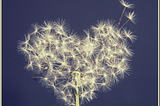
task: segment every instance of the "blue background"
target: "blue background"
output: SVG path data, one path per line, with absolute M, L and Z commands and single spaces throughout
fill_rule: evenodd
M 2 35 L 3 41 L 2 46 L 3 65 L 2 69 L 3 73 L 3 106 L 60 106 L 55 98 L 54 93 L 48 93 L 49 89 L 44 88 L 36 81 L 31 78 L 35 76 L 33 72 L 25 70 L 24 67 L 27 63 L 24 59 L 24 56 L 20 54 L 17 50 L 18 40 L 24 40 L 24 34 L 27 33 L 30 28 L 31 24 L 36 22 L 42 24 L 44 20 L 55 20 L 59 18 L 65 19 L 70 24 L 70 28 L 79 34 L 83 34 L 83 29 L 91 28 L 89 27 L 96 24 L 97 20 L 106 19 L 113 19 L 117 24 L 123 9 L 123 7 L 118 0 L 2 0 L 3 6 L 3 31 Z M 158 0 L 130 0 L 130 2 L 135 4 L 135 9 L 127 9 L 127 11 L 134 11 L 137 15 L 137 23 L 135 26 L 133 23 L 129 22 L 126 26 L 134 32 L 134 34 L 138 36 L 137 41 L 131 45 L 131 49 L 133 49 L 135 54 L 133 58 L 131 59 L 132 73 L 131 75 L 122 80 L 117 84 L 112 87 L 112 90 L 106 93 L 98 93 L 98 98 L 93 100 L 83 106 L 157 106 L 158 88 L 158 48 Z M 123 24 L 127 18 L 123 17 L 122 22 Z

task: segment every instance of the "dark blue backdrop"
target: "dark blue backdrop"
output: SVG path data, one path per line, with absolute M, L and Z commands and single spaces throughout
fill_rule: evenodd
M 18 40 L 23 40 L 24 36 L 27 32 L 31 25 L 31 24 L 36 22 L 42 24 L 44 20 L 55 20 L 59 18 L 62 18 L 67 20 L 73 30 L 79 34 L 83 33 L 82 29 L 86 29 L 95 24 L 97 20 L 104 19 L 113 19 L 117 23 L 123 9 L 123 7 L 118 0 L 3 0 L 3 54 L 3 65 L 2 69 L 3 73 L 3 106 L 60 106 L 57 102 L 53 93 L 48 93 L 48 89 L 41 87 L 38 81 L 34 81 L 32 78 L 34 74 L 25 70 L 24 67 L 27 64 L 23 58 L 24 56 L 17 52 L 17 48 Z M 133 44 L 131 44 L 131 49 L 133 49 L 135 54 L 131 61 L 132 65 L 132 74 L 123 80 L 119 83 L 113 86 L 112 90 L 106 93 L 98 93 L 98 98 L 93 100 L 83 106 L 157 106 L 157 100 L 158 92 L 157 94 L 158 72 L 158 62 L 157 64 L 158 58 L 158 43 L 158 14 L 158 0 L 130 0 L 130 2 L 135 4 L 135 8 L 130 11 L 134 10 L 137 15 L 137 24 L 135 25 L 130 22 L 126 25 L 129 28 L 138 36 L 138 40 Z M 122 18 L 122 22 L 124 22 L 126 18 Z

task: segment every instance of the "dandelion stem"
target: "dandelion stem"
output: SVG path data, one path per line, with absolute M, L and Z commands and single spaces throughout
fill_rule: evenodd
M 128 23 L 129 19 L 120 27 L 121 28 L 117 31 L 120 31 L 123 27 L 124 25 Z
M 75 71 L 72 73 L 72 77 L 76 77 L 73 79 L 75 79 L 76 89 L 76 95 L 75 93 L 76 99 L 76 106 L 79 106 L 79 87 L 82 88 L 82 87 L 81 83 L 80 78 L 81 73 L 77 71 Z M 84 89 L 82 89 L 82 90 L 83 90 Z
M 123 10 L 123 11 L 119 20 L 118 25 L 120 25 L 121 20 L 126 8 L 125 6 Z
M 78 85 L 76 89 L 77 94 L 75 94 L 76 98 L 76 106 L 79 106 L 79 90 Z

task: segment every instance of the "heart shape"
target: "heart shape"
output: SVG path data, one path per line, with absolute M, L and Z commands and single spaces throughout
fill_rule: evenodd
M 25 36 L 25 41 L 22 41 L 19 43 L 18 50 L 23 53 L 28 61 L 27 69 L 32 70 L 36 73 L 42 75 L 34 77 L 33 78 L 39 79 L 40 83 L 45 87 L 54 89 L 54 93 L 58 99 L 63 100 L 66 104 L 71 105 L 75 105 L 82 104 L 87 101 L 89 101 L 97 97 L 96 96 L 95 91 L 106 91 L 111 89 L 109 88 L 121 79 L 124 78 L 125 74 L 129 74 L 130 69 L 129 64 L 129 58 L 132 57 L 133 53 L 128 44 L 126 40 L 130 39 L 132 43 L 136 40 L 136 36 L 131 34 L 133 33 L 122 26 L 119 29 L 120 20 L 118 24 L 114 24 L 114 22 L 109 20 L 99 21 L 95 26 L 91 26 L 90 30 L 84 30 L 86 36 L 81 40 L 77 34 L 70 31 L 64 20 L 59 19 L 53 22 L 45 21 L 43 25 L 33 24 L 33 30 Z M 134 12 L 126 14 L 126 17 L 134 23 Z M 130 5 L 122 0 L 120 0 L 121 4 L 125 3 L 125 6 Z

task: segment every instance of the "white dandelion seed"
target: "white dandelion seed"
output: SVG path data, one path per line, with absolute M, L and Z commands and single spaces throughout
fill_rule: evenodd
M 135 17 L 136 15 L 133 10 L 132 14 L 130 11 L 127 15 L 127 12 L 125 15 L 129 20 L 135 24 Z
M 119 0 L 120 3 L 125 7 L 130 8 L 134 8 L 134 4 L 128 4 L 130 3 L 123 0 Z

